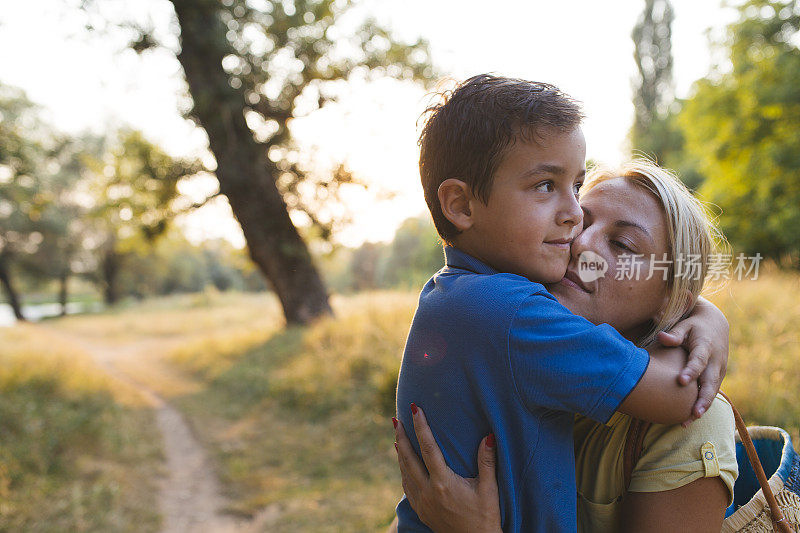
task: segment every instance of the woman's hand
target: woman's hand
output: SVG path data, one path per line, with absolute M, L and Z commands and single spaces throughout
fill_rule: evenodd
M 728 354 L 729 324 L 723 313 L 709 301 L 700 296 L 690 316 L 676 324 L 669 332 L 661 332 L 657 338 L 663 346 L 684 346 L 689 352 L 689 359 L 679 377 L 680 384 L 686 385 L 698 378 L 700 387 L 698 398 L 693 408 L 691 421 L 701 417 L 710 406 L 720 388 L 726 373 Z
M 459 532 L 501 532 L 498 487 L 495 474 L 495 442 L 493 433 L 481 440 L 478 452 L 478 478 L 468 478 L 460 477 L 448 467 L 429 427 L 422 409 L 417 406 L 413 417 L 414 429 L 419 443 L 424 464 L 418 458 L 401 422 L 394 419 L 397 450 L 404 492 L 412 507 L 422 521 L 436 533 Z

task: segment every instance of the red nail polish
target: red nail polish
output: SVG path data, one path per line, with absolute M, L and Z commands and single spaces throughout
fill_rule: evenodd
M 486 440 L 486 444 L 488 448 L 494 448 L 496 444 L 495 435 L 492 433 L 487 436 Z
M 416 415 L 418 411 L 418 408 L 415 403 L 411 403 L 411 406 L 412 414 Z
M 398 427 L 398 422 L 396 418 L 394 417 L 392 417 L 393 425 L 395 429 Z
M 396 452 L 399 452 L 398 445 L 397 441 L 396 443 L 395 441 L 394 446 L 396 450 Z

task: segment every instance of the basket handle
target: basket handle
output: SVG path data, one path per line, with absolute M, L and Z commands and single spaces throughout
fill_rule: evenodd
M 720 391 L 720 394 L 728 401 L 732 408 L 735 420 L 736 426 L 750 462 L 756 475 L 770 510 L 772 520 L 774 529 L 782 533 L 794 533 L 793 529 L 786 520 L 772 491 L 753 443 L 743 419 L 731 400 L 727 395 Z

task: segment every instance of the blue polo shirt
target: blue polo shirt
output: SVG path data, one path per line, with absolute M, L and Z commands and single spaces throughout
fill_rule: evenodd
M 576 412 L 605 423 L 642 377 L 650 359 L 646 351 L 629 342 L 607 324 L 595 325 L 564 308 L 542 285 L 517 275 L 498 272 L 458 249 L 445 247 L 446 266 L 425 283 L 406 343 L 398 382 L 397 411 L 418 454 L 419 447 L 414 434 L 410 408 L 411 401 L 423 408 L 448 465 L 460 476 L 477 476 L 477 449 L 482 438 L 492 431 L 497 439 L 497 470 L 503 531 L 508 532 L 568 532 L 577 530 L 573 429 L 573 416 Z M 398 505 L 399 531 L 427 531 L 404 496 Z

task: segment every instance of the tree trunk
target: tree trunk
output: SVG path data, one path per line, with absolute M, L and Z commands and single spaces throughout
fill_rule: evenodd
M 117 285 L 120 262 L 120 256 L 111 248 L 105 251 L 101 264 L 102 282 L 105 304 L 109 306 L 116 304 L 119 298 Z
M 5 258 L 0 257 L 0 282 L 3 286 L 9 305 L 10 305 L 17 320 L 21 321 L 25 321 L 26 319 L 22 311 L 20 300 L 16 291 L 12 283 Z
M 222 194 L 226 195 L 247 241 L 250 256 L 266 276 L 281 302 L 287 322 L 305 324 L 317 317 L 331 313 L 327 292 L 305 244 L 290 219 L 287 207 L 275 183 L 275 168 L 268 159 L 264 145 L 256 142 L 244 119 L 245 103 L 244 91 L 230 86 L 227 74 L 222 67 L 222 57 L 235 52 L 226 39 L 226 29 L 219 16 L 220 3 L 216 0 L 172 0 L 181 30 L 181 51 L 178 58 L 183 67 L 194 103 L 194 114 L 208 134 L 211 149 L 217 161 L 216 173 Z
M 59 301 L 61 309 L 60 316 L 66 316 L 67 314 L 68 289 L 69 271 L 65 267 L 61 272 L 59 276 Z

